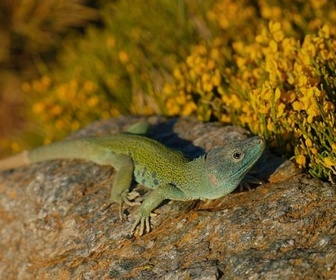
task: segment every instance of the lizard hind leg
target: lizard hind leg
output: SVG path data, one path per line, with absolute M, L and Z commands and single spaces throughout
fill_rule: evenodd
M 119 215 L 122 221 L 123 217 L 123 205 L 124 203 L 131 206 L 137 205 L 141 204 L 138 202 L 134 202 L 130 201 L 135 197 L 129 194 L 129 189 L 132 181 L 134 166 L 132 159 L 128 156 L 120 154 L 114 154 L 109 163 L 111 165 L 115 168 L 116 172 L 113 181 L 111 191 L 111 202 L 120 204 L 119 211 Z

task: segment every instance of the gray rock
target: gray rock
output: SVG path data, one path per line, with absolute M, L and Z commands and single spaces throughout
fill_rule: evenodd
M 201 202 L 166 202 L 155 211 L 158 215 L 152 218 L 153 231 L 142 237 L 130 237 L 129 233 L 136 207 L 131 207 L 124 211 L 130 215 L 128 221 L 120 222 L 117 205 L 109 206 L 110 185 L 113 174 L 112 168 L 81 161 L 50 161 L 0 173 L 0 228 L 1 232 L 0 279 L 336 279 L 336 187 L 298 173 L 291 163 L 266 152 L 252 175 L 265 181 L 277 172 L 281 174 L 277 179 L 248 191 L 237 191 L 221 199 Z M 248 133 L 241 128 L 232 126 L 224 127 L 213 123 L 203 124 L 191 118 L 177 119 L 167 119 L 160 117 L 147 118 L 153 125 L 149 134 L 169 146 L 183 151 L 191 157 L 231 139 L 247 137 Z M 131 124 L 139 121 L 140 117 L 122 117 L 117 119 L 97 122 L 71 136 L 71 138 L 116 133 L 124 130 Z M 145 196 L 148 190 L 136 185 L 136 190 Z

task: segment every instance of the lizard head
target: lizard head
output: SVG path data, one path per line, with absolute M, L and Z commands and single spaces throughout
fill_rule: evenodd
M 205 195 L 209 199 L 215 199 L 223 196 L 233 191 L 248 172 L 261 156 L 265 147 L 265 141 L 260 137 L 256 136 L 245 140 L 239 140 L 231 142 L 223 147 L 214 148 L 207 153 L 204 158 L 205 162 L 206 174 L 209 183 L 211 187 Z

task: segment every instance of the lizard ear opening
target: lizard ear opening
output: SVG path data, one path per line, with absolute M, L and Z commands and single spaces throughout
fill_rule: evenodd
M 202 156 L 204 159 L 204 161 L 211 161 L 218 158 L 222 153 L 223 148 L 219 147 L 216 147 L 212 149 L 206 153 Z
M 203 156 L 203 157 L 206 162 L 208 155 L 208 153 L 205 153 Z

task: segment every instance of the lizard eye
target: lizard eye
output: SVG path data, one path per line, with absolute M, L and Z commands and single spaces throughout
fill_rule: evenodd
M 232 155 L 233 159 L 235 160 L 239 160 L 243 158 L 243 154 L 241 152 L 237 151 L 235 151 Z

